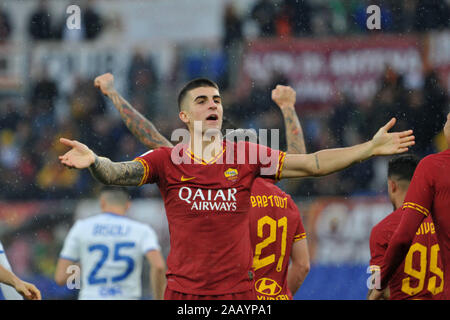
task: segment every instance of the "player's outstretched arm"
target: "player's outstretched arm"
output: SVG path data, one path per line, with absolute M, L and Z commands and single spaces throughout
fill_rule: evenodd
M 382 126 L 370 141 L 357 145 L 351 147 L 322 150 L 315 153 L 302 155 L 303 154 L 287 154 L 285 160 L 281 178 L 293 178 L 309 176 L 320 176 L 327 175 L 346 168 L 356 163 L 361 162 L 375 156 L 399 154 L 408 151 L 408 147 L 414 145 L 414 137 L 411 130 L 400 132 L 388 132 L 394 125 L 397 119 L 393 118 L 384 126 Z
M 282 113 L 285 125 L 287 145 L 287 154 L 306 154 L 306 149 L 302 127 L 296 113 L 295 107 L 296 97 L 296 93 L 290 86 L 277 85 L 275 89 L 272 90 L 272 100 L 277 104 L 280 109 Z
M 0 265 L 0 282 L 14 287 L 17 292 L 22 295 L 25 299 L 30 300 L 41 300 L 41 294 L 39 290 L 32 284 L 21 280 L 13 273 Z
M 102 91 L 113 103 L 115 107 L 119 112 L 124 123 L 134 136 L 143 144 L 150 149 L 155 149 L 164 146 L 173 147 L 172 143 L 159 133 L 155 126 L 151 122 L 135 109 L 118 93 L 114 87 L 114 75 L 107 73 L 97 77 L 94 81 L 94 85 Z
M 110 185 L 133 186 L 139 185 L 145 172 L 142 164 L 138 161 L 114 162 L 107 158 L 98 156 L 85 145 L 75 140 L 72 140 L 61 138 L 60 142 L 72 149 L 58 157 L 62 164 L 70 168 L 83 169 L 88 168 L 92 175 L 103 184 Z

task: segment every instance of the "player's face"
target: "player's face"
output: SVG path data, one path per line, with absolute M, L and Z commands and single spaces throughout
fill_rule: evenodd
M 192 90 L 187 93 L 185 102 L 188 107 L 185 113 L 186 120 L 181 119 L 187 124 L 189 128 L 193 128 L 195 120 L 201 122 L 202 128 L 202 132 L 204 132 L 208 129 L 221 129 L 223 116 L 222 100 L 218 90 L 213 87 L 200 87 Z

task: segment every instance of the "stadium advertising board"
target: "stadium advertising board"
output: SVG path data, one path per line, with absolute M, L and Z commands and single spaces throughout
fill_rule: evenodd
M 242 63 L 242 90 L 247 90 L 255 83 L 270 84 L 276 76 L 280 74 L 286 77 L 297 93 L 297 101 L 299 105 L 327 106 L 332 102 L 337 91 L 349 93 L 358 101 L 362 101 L 373 96 L 377 89 L 380 77 L 388 66 L 403 75 L 408 85 L 414 86 L 420 83 L 420 75 L 423 69 L 432 66 L 438 69 L 444 83 L 449 83 L 450 65 L 450 32 L 432 34 L 427 38 L 420 38 L 416 36 L 377 35 L 373 36 L 317 39 L 300 39 L 293 41 L 260 41 L 250 42 L 244 55 Z
M 323 264 L 367 264 L 370 259 L 369 241 L 371 229 L 394 209 L 386 197 L 358 197 L 349 199 L 341 198 L 319 198 L 311 203 L 307 210 L 302 210 L 302 204 L 299 205 L 305 221 L 305 227 L 312 260 L 316 263 Z

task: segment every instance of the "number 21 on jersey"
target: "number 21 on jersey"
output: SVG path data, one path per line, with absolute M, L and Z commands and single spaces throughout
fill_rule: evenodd
M 255 248 L 255 253 L 253 261 L 253 266 L 255 270 L 257 270 L 273 263 L 276 261 L 275 252 L 261 259 L 262 250 L 271 244 L 277 241 L 277 231 L 280 227 L 282 229 L 280 247 L 281 247 L 280 254 L 277 263 L 276 271 L 281 272 L 286 250 L 287 226 L 287 217 L 283 217 L 277 220 L 275 220 L 269 216 L 265 216 L 257 220 L 257 234 L 259 238 L 263 238 L 264 234 L 263 229 L 265 225 L 269 225 L 269 235 L 262 241 L 257 244 Z

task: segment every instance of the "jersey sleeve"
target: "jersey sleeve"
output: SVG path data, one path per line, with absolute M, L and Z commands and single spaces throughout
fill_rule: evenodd
M 80 259 L 80 233 L 79 233 L 81 222 L 76 222 L 69 232 L 64 242 L 64 244 L 60 254 L 60 258 L 73 261 L 79 261 Z
M 167 159 L 167 153 L 163 148 L 159 148 L 154 150 L 151 150 L 135 158 L 133 161 L 138 161 L 143 165 L 144 169 L 144 174 L 140 182 L 139 186 L 144 184 L 153 183 L 157 183 L 164 167 L 163 162 L 171 159 Z
M 372 230 L 370 236 L 369 244 L 370 248 L 370 265 L 369 267 L 371 271 L 379 271 L 383 263 L 383 259 L 388 245 L 388 241 L 383 237 L 383 233 L 380 227 L 380 225 L 376 225 Z
M 248 143 L 248 152 L 250 156 L 250 160 L 252 160 L 252 155 L 257 155 L 256 163 L 258 169 L 257 176 L 272 177 L 276 180 L 280 180 L 285 157 L 286 153 L 260 144 Z
M 292 207 L 292 211 L 296 213 L 298 216 L 297 226 L 295 232 L 293 242 L 296 242 L 303 239 L 306 239 L 306 233 L 302 221 L 300 212 L 298 208 L 292 199 L 292 198 L 289 197 L 290 206 Z
M 140 248 L 142 253 L 144 254 L 150 251 L 155 250 L 161 250 L 158 240 L 157 236 L 154 230 L 148 226 L 145 226 L 143 237 L 141 242 L 141 246 Z
M 409 187 L 402 209 L 410 212 L 414 212 L 422 214 L 426 217 L 430 215 L 430 209 L 432 205 L 434 194 L 434 187 L 432 175 L 433 170 L 432 170 L 430 158 L 424 158 L 418 165 L 415 171 Z

